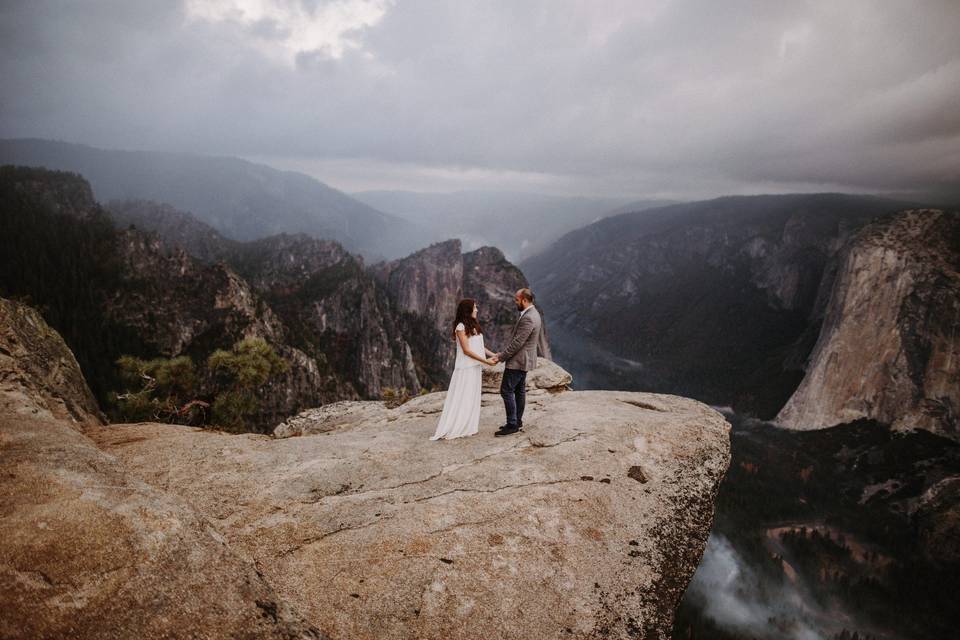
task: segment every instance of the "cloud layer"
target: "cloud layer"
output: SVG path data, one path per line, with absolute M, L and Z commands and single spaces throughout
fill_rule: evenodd
M 686 197 L 742 192 L 836 189 L 878 191 L 942 188 L 960 184 L 960 4 L 954 1 L 812 0 L 802 3 L 679 1 L 553 1 L 461 3 L 372 0 L 190 0 L 182 5 L 123 0 L 90 3 L 20 2 L 0 4 L 0 81 L 0 136 L 57 138 L 116 148 L 144 148 L 241 155 L 307 171 L 342 188 L 528 188 L 561 193 Z

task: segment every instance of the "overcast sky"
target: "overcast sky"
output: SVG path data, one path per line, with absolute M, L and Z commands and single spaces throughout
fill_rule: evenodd
M 561 194 L 689 198 L 723 194 L 819 190 L 888 191 L 944 187 L 960 183 L 960 0 L 545 1 L 286 0 L 88 1 L 0 0 L 0 136 L 53 138 L 111 148 L 170 150 L 241 156 L 304 171 L 340 189 L 449 190 L 463 188 L 519 189 Z

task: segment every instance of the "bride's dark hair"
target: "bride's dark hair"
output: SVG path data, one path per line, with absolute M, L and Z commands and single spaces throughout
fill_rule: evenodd
M 467 298 L 460 301 L 457 306 L 456 315 L 453 325 L 452 333 L 455 338 L 456 330 L 456 326 L 460 323 L 464 323 L 466 335 L 470 336 L 480 334 L 482 334 L 482 329 L 479 323 L 472 315 L 476 304 L 475 300 Z

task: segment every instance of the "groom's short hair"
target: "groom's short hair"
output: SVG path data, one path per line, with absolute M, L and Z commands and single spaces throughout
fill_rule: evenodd
M 534 300 L 534 295 L 529 288 L 522 288 L 517 292 L 522 298 L 528 302 L 532 303 Z

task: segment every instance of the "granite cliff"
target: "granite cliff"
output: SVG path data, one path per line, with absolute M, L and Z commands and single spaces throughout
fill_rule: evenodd
M 453 366 L 455 352 L 451 347 L 452 322 L 458 300 L 467 297 L 477 300 L 480 321 L 483 326 L 485 346 L 493 350 L 506 347 L 517 318 L 517 311 L 512 298 L 518 289 L 529 286 L 524 274 L 506 259 L 498 248 L 484 247 L 463 254 L 460 239 L 434 244 L 403 259 L 375 265 L 372 269 L 390 296 L 399 312 L 404 328 L 404 335 L 410 336 L 418 369 L 426 380 L 445 382 Z M 541 336 L 540 355 L 550 356 L 547 334 L 545 330 Z
M 960 439 L 960 213 L 937 210 L 908 210 L 863 228 L 844 250 L 822 328 L 802 382 L 777 417 L 778 425 L 799 429 L 821 428 L 866 418 L 901 429 L 921 428 L 955 439 Z
M 352 385 L 352 389 L 331 394 L 335 398 L 380 397 L 385 388 L 404 388 L 413 393 L 420 392 L 421 382 L 414 367 L 410 347 L 387 297 L 364 267 L 362 260 L 346 251 L 337 243 L 310 237 L 304 234 L 282 234 L 243 244 L 229 259 L 288 327 L 290 342 L 326 366 L 331 373 Z
M 292 339 L 291 325 L 270 306 L 263 295 L 225 262 L 203 263 L 176 247 L 170 247 L 153 234 L 144 234 L 134 228 L 117 232 L 116 244 L 119 266 L 116 285 L 103 291 L 102 314 L 110 323 L 136 335 L 140 344 L 138 355 L 172 357 L 187 355 L 200 363 L 216 349 L 227 349 L 241 339 L 254 337 L 265 339 L 290 366 L 286 372 L 270 382 L 264 392 L 259 415 L 252 421 L 258 425 L 268 425 L 304 407 L 355 393 L 347 375 L 330 367 L 314 353 L 304 350 L 309 346 Z
M 151 240 L 158 253 L 172 253 L 199 269 L 229 271 L 246 293 L 228 298 L 243 306 L 244 301 L 255 301 L 266 323 L 280 328 L 271 335 L 260 335 L 273 344 L 286 344 L 314 362 L 307 369 L 321 372 L 311 389 L 297 385 L 281 396 L 303 399 L 297 408 L 343 398 L 379 397 L 385 388 L 405 388 L 416 394 L 421 388 L 406 339 L 401 332 L 387 296 L 368 273 L 362 260 L 345 250 L 339 243 L 302 234 L 283 233 L 248 242 L 231 241 L 190 214 L 160 203 L 127 200 L 112 202 L 108 209 L 116 225 L 127 234 Z M 191 293 L 203 295 L 204 285 L 181 283 Z M 169 319 L 168 326 L 177 327 L 176 319 Z
M 0 298 L 0 373 L 0 393 L 5 401 L 1 411 L 5 414 L 27 416 L 38 415 L 67 424 L 76 429 L 105 423 L 105 419 L 84 379 L 78 363 L 60 336 L 46 324 L 41 315 L 33 308 Z
M 0 634 L 10 638 L 240 637 L 249 638 L 668 638 L 675 608 L 701 557 L 713 520 L 713 501 L 729 463 L 729 424 L 704 404 L 673 396 L 624 392 L 573 392 L 554 387 L 532 391 L 526 432 L 510 440 L 491 437 L 501 410 L 486 399 L 478 438 L 430 443 L 443 393 L 425 395 L 392 410 L 376 400 L 339 405 L 336 424 L 316 434 L 282 439 L 152 423 L 102 425 L 94 412 L 78 369 L 32 353 L 67 353 L 66 346 L 38 315 L 13 303 L 3 302 L 0 369 L 0 470 L 7 479 L 0 489 L 0 576 Z M 50 411 L 50 395 L 58 393 L 73 412 Z

